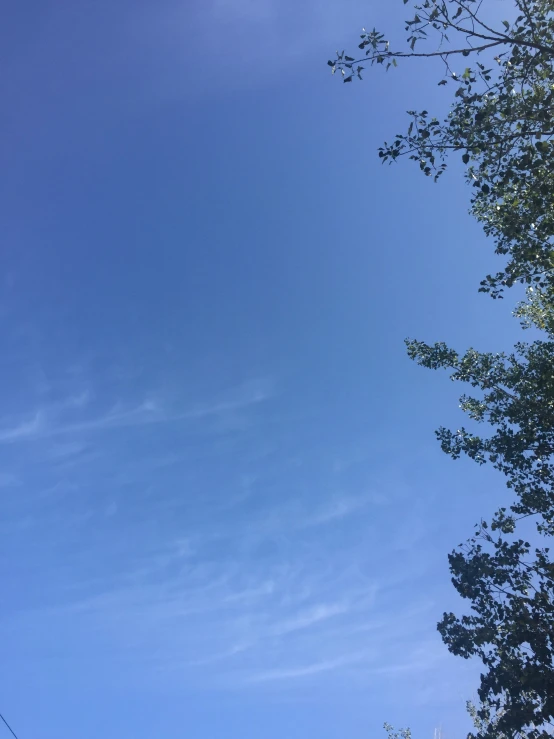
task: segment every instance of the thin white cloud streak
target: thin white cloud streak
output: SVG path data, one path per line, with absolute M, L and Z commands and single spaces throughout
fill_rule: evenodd
M 349 609 L 347 605 L 342 603 L 337 603 L 333 604 L 319 604 L 274 626 L 270 632 L 277 636 L 281 636 L 313 626 L 329 619 L 335 616 L 347 613 Z
M 22 422 L 10 428 L 0 429 L 0 443 L 5 442 L 11 442 L 23 440 L 38 436 L 44 429 L 44 420 L 41 412 L 36 412 L 32 419 Z
M 323 507 L 312 516 L 305 521 L 305 526 L 319 526 L 339 520 L 353 514 L 366 507 L 372 500 L 368 497 L 352 497 L 344 496 L 342 497 L 337 497 Z
M 77 423 L 70 423 L 59 425 L 48 425 L 43 410 L 37 411 L 31 420 L 22 422 L 12 427 L 0 430 L 0 442 L 11 442 L 47 438 L 67 434 L 114 428 L 124 426 L 138 425 L 158 420 L 151 415 L 152 410 L 146 402 L 137 407 L 123 412 L 115 410 L 110 411 L 107 415 Z
M 123 409 L 119 403 L 105 415 L 77 422 L 58 423 L 54 420 L 48 422 L 47 412 L 43 409 L 37 410 L 30 420 L 26 420 L 12 426 L 0 429 L 0 443 L 18 442 L 71 434 L 75 434 L 152 424 L 162 424 L 183 421 L 190 421 L 220 416 L 256 405 L 270 398 L 272 394 L 269 383 L 260 381 L 246 385 L 246 391 L 239 389 L 238 397 L 228 400 L 178 412 L 167 412 L 153 400 L 146 400 L 134 407 Z M 79 408 L 85 405 L 89 395 L 71 399 L 71 405 Z M 62 405 L 68 405 L 66 400 Z
M 49 461 L 56 462 L 67 461 L 67 459 L 81 456 L 88 448 L 86 444 L 82 442 L 72 441 L 67 441 L 69 442 L 55 443 L 48 449 L 47 454 Z
M 366 654 L 356 653 L 342 656 L 338 658 L 321 661 L 301 666 L 289 668 L 279 668 L 258 672 L 246 678 L 245 682 L 250 683 L 261 683 L 273 681 L 279 681 L 295 679 L 307 677 L 326 672 L 335 671 L 341 668 L 365 661 L 369 656 Z
M 270 398 L 272 394 L 268 387 L 265 390 L 262 385 L 251 388 L 248 392 L 237 399 L 225 401 L 201 407 L 185 412 L 181 417 L 189 419 L 203 418 L 211 416 L 216 416 L 243 409 L 246 407 L 257 404 Z
M 224 661 L 237 656 L 252 648 L 255 643 L 253 642 L 246 642 L 237 644 L 222 652 L 200 659 L 191 661 L 188 663 L 190 667 L 195 667 L 211 665 L 215 663 Z
M 90 399 L 90 392 L 87 390 L 79 394 L 70 396 L 58 403 L 47 405 L 43 408 L 38 409 L 30 419 L 21 422 L 10 428 L 6 428 L 0 431 L 0 442 L 6 442 L 22 440 L 49 433 L 47 422 L 48 415 L 55 416 L 67 409 L 81 409 L 87 406 Z
M 77 395 L 70 396 L 62 403 L 62 408 L 65 406 L 71 408 L 82 408 L 86 406 L 89 402 L 91 398 L 91 394 L 89 390 L 85 390 Z
M 261 597 L 272 595 L 275 591 L 275 583 L 272 581 L 267 581 L 258 587 L 247 589 L 241 592 L 230 594 L 225 600 L 226 603 L 237 603 L 239 602 L 255 600 Z
M 417 646 L 411 650 L 409 656 L 405 659 L 401 661 L 394 661 L 388 664 L 384 664 L 378 667 L 372 668 L 371 672 L 375 675 L 396 676 L 403 674 L 409 674 L 415 672 L 420 673 L 434 668 L 441 662 L 448 660 L 451 656 L 443 645 L 433 642 Z
M 324 526 L 336 524 L 357 513 L 366 512 L 374 501 L 376 496 L 370 495 L 354 495 L 341 498 L 335 495 L 310 511 L 308 504 L 293 500 L 287 504 L 280 504 L 246 520 L 245 525 L 253 532 L 253 536 L 261 540 L 274 536 L 280 536 L 283 531 L 293 532 L 313 529 Z M 231 500 L 231 504 L 222 505 L 220 510 L 227 510 L 236 502 Z M 377 499 L 376 505 L 381 505 L 381 500 Z
M 448 652 L 434 642 L 430 644 L 422 644 L 418 647 L 411 650 L 407 659 L 374 666 L 377 660 L 387 663 L 387 659 L 381 650 L 365 650 L 353 653 L 348 652 L 338 657 L 293 667 L 280 667 L 256 672 L 246 678 L 245 683 L 258 683 L 296 680 L 323 673 L 337 671 L 343 668 L 359 665 L 366 677 L 381 676 L 398 678 L 403 675 L 425 672 L 434 668 L 440 663 L 449 659 Z

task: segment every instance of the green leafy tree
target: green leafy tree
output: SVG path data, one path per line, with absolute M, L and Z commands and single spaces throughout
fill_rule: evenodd
M 527 299 L 519 304 L 514 313 L 515 316 L 520 318 L 522 327 L 526 329 L 534 326 L 542 331 L 546 332 L 552 340 L 554 337 L 554 293 L 550 290 L 537 290 L 531 287 L 527 289 Z
M 488 725 L 492 723 L 493 728 L 497 728 L 497 724 L 498 718 L 492 718 L 489 711 L 485 719 L 481 718 L 479 709 L 469 700 L 466 705 L 469 714 L 477 731 L 480 732 L 486 730 Z M 412 735 L 410 729 L 401 729 L 397 731 L 389 724 L 385 722 L 384 727 L 389 739 L 411 739 Z M 499 731 L 494 734 L 495 739 L 507 739 L 506 735 Z M 470 739 L 477 739 L 476 735 L 470 733 Z M 502 711 L 499 711 L 499 717 L 502 717 Z
M 469 700 L 466 704 L 467 710 L 473 721 L 474 726 L 478 732 L 477 736 L 473 733 L 469 735 L 469 739 L 478 739 L 476 738 L 490 727 L 496 729 L 495 739 L 506 739 L 508 737 L 497 729 L 497 718 L 491 716 L 491 710 L 486 711 L 485 718 L 481 718 L 480 714 L 483 710 L 483 708 L 480 709 Z M 499 712 L 499 719 L 502 715 L 501 709 Z
M 405 729 L 395 730 L 394 727 L 387 723 L 385 723 L 384 728 L 387 733 L 389 739 L 411 739 L 412 735 L 410 729 Z
M 494 433 L 480 436 L 464 427 L 454 430 L 440 428 L 437 433 L 443 451 L 455 459 L 464 454 L 480 464 L 489 462 L 506 476 L 508 485 L 519 497 L 512 510 L 518 517 L 539 516 L 538 528 L 543 533 L 554 535 L 554 341 L 537 341 L 530 343 L 519 342 L 511 354 L 497 353 L 481 353 L 471 349 L 461 355 L 443 343 L 429 345 L 419 341 L 407 341 L 409 356 L 422 366 L 432 369 L 444 368 L 450 370 L 452 380 L 466 383 L 483 392 L 477 395 L 463 395 L 460 399 L 460 406 L 473 421 L 489 424 Z
M 554 711 L 554 566 L 547 546 L 532 545 L 528 540 L 554 535 L 554 0 L 513 0 L 508 18 L 492 22 L 483 16 L 484 0 L 421 0 L 412 3 L 414 14 L 406 23 L 407 46 L 397 51 L 380 31 L 363 31 L 359 57 L 340 54 L 328 63 L 347 83 L 359 78 L 367 65 L 398 66 L 399 60 L 438 59 L 443 74 L 437 84 L 451 92 L 451 106 L 443 118 L 431 116 L 427 110 L 409 112 L 408 129 L 378 150 L 382 161 L 393 162 L 404 156 L 418 163 L 423 174 L 438 180 L 454 154 L 465 167 L 465 177 L 472 187 L 471 211 L 494 241 L 496 252 L 507 257 L 503 270 L 482 280 L 480 289 L 496 298 L 517 282 L 528 284 L 527 299 L 515 311 L 524 326 L 542 329 L 547 339 L 517 344 L 511 353 L 484 353 L 471 349 L 460 355 L 443 343 L 407 342 L 409 356 L 425 368 L 449 370 L 452 380 L 468 384 L 474 391 L 459 400 L 473 428 L 441 429 L 436 433 L 444 451 L 455 459 L 464 454 L 479 464 L 491 464 L 503 474 L 516 499 L 509 508 L 501 508 L 489 523 L 482 521 L 471 539 L 449 555 L 453 585 L 471 607 L 462 617 L 445 612 L 438 629 L 451 652 L 466 658 L 477 656 L 484 666 L 479 689 L 480 706 L 472 708 L 478 739 L 541 739 L 552 736 Z M 477 434 L 475 424 L 487 427 L 485 433 Z M 533 521 L 537 530 L 523 535 Z
M 466 167 L 466 179 L 472 186 L 471 211 L 495 242 L 496 253 L 508 256 L 504 269 L 482 281 L 480 289 L 500 298 L 504 289 L 519 281 L 543 288 L 553 283 L 554 189 L 554 0 L 513 0 L 514 20 L 492 23 L 483 18 L 483 0 L 424 0 L 413 4 L 414 15 L 406 21 L 407 46 L 399 50 L 393 48 L 385 35 L 374 29 L 361 35 L 358 58 L 341 53 L 327 63 L 347 82 L 360 78 L 366 65 L 397 66 L 399 60 L 436 58 L 442 66 L 442 76 L 438 83 L 452 92 L 453 101 L 447 115 L 441 119 L 431 116 L 427 110 L 409 112 L 409 128 L 379 150 L 380 159 L 391 162 L 405 156 L 414 160 L 425 175 L 438 179 L 446 168 L 450 156 L 456 153 Z
M 508 535 L 511 528 L 504 528 L 504 511 L 489 526 L 483 521 L 472 539 L 449 557 L 453 582 L 460 595 L 471 602 L 471 612 L 459 617 L 446 612 L 438 628 L 451 653 L 467 658 L 478 655 L 486 670 L 482 673 L 479 689 L 480 704 L 475 712 L 478 739 L 516 738 L 541 739 L 552 736 L 554 709 L 553 625 L 554 621 L 554 565 L 549 557 L 549 548 L 532 548 L 528 541 Z
M 448 556 L 453 584 L 460 595 L 471 603 L 470 612 L 460 617 L 446 612 L 438 627 L 444 641 L 451 652 L 464 658 L 479 657 L 485 667 L 479 687 L 480 707 L 474 711 L 479 723 L 477 737 L 484 739 L 524 737 L 540 739 L 551 736 L 554 718 L 554 567 L 548 547 L 534 547 L 517 533 L 524 522 L 535 522 L 538 536 L 552 536 L 554 531 L 554 344 L 552 333 L 554 312 L 547 296 L 530 288 L 527 301 L 515 311 L 527 325 L 540 325 L 547 333 L 547 339 L 517 344 L 514 353 L 481 353 L 471 349 L 461 355 L 441 343 L 430 345 L 417 341 L 407 341 L 408 353 L 417 363 L 427 368 L 448 370 L 453 381 L 466 383 L 474 389 L 472 395 L 461 395 L 460 406 L 474 423 L 485 425 L 489 431 L 480 435 L 463 427 L 455 430 L 440 428 L 436 433 L 443 450 L 455 459 L 465 455 L 480 465 L 490 463 L 507 477 L 507 486 L 517 495 L 513 506 L 499 510 L 489 525 L 482 520 L 473 538 Z

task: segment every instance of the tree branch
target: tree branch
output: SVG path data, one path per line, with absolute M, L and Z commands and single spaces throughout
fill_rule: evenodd
M 372 56 L 366 55 L 366 57 L 349 62 L 344 63 L 338 59 L 336 60 L 338 64 L 351 69 L 355 64 L 361 64 L 369 60 L 373 61 L 377 58 L 383 57 L 383 60 L 393 58 L 426 58 L 439 57 L 441 58 L 463 53 L 468 51 L 467 47 L 459 49 L 433 52 L 396 52 L 386 51 L 380 52 L 376 50 Z M 505 43 L 503 40 L 499 40 L 477 47 L 471 47 L 471 53 L 482 51 Z

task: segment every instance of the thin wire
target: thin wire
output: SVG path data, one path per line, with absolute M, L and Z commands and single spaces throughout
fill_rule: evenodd
M 0 714 L 0 718 L 6 726 L 11 733 L 15 739 L 19 739 L 18 738 L 17 736 L 8 723 L 1 713 Z

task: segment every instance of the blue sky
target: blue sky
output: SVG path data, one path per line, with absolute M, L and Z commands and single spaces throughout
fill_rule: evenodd
M 506 494 L 500 477 L 441 455 L 432 432 L 441 423 L 458 425 L 457 390 L 446 378 L 417 368 L 404 355 L 405 336 L 493 350 L 507 347 L 518 331 L 507 304 L 477 294 L 478 280 L 495 265 L 492 249 L 466 214 L 468 194 L 456 172 L 435 187 L 408 166 L 381 168 L 374 149 L 400 127 L 408 107 L 445 107 L 446 95 L 431 69 L 402 66 L 393 74 L 367 74 L 363 85 L 342 86 L 324 64 L 337 46 L 353 46 L 362 24 L 402 30 L 403 4 L 274 0 L 170 0 L 112 3 L 75 1 L 13 4 L 2 22 L 1 210 L 3 229 L 0 280 L 0 496 L 1 649 L 0 708 L 22 738 L 148 737 L 354 739 L 380 736 L 383 722 L 412 726 L 415 737 L 428 737 L 441 725 L 445 739 L 465 736 L 464 702 L 474 694 L 478 667 L 448 656 L 434 627 L 443 610 L 459 606 L 449 582 L 446 555 Z

